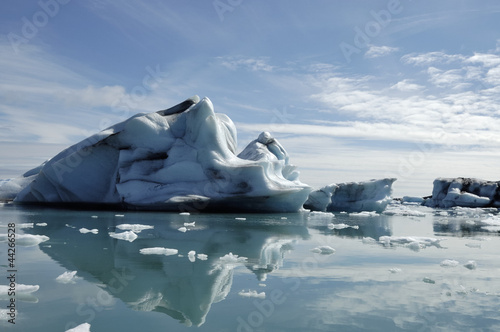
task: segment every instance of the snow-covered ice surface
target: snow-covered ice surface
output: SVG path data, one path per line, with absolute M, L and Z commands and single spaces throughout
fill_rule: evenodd
M 148 114 L 137 114 L 122 122 L 114 125 L 66 149 L 43 164 L 20 177 L 5 183 L 0 187 L 0 198 L 9 199 L 15 198 L 16 202 L 91 204 L 105 204 L 137 209 L 176 210 L 238 210 L 284 212 L 299 211 L 311 190 L 309 186 L 299 181 L 299 174 L 289 160 L 289 156 L 281 144 L 267 132 L 262 133 L 238 154 L 236 128 L 230 118 L 223 114 L 215 113 L 212 103 L 208 98 L 200 99 L 196 96 L 168 109 Z
M 15 229 L 21 239 L 28 234 L 47 241 L 16 247 L 18 319 L 15 328 L 24 331 L 66 331 L 87 321 L 92 331 L 209 331 L 327 331 L 334 330 L 395 331 L 431 331 L 439 327 L 453 331 L 497 331 L 500 327 L 500 262 L 498 258 L 500 232 L 491 230 L 499 221 L 499 209 L 454 207 L 445 209 L 433 209 L 410 202 L 388 204 L 385 213 L 367 213 L 367 217 L 338 212 L 322 213 L 239 214 L 234 213 L 181 215 L 177 212 L 129 212 L 124 219 L 114 217 L 119 211 L 93 211 L 59 210 L 26 206 L 7 205 L 0 207 L 0 231 L 6 234 L 9 220 L 17 225 L 31 224 L 35 226 Z M 7 317 L 9 279 L 5 278 L 0 284 L 0 317 Z M 119 234 L 137 235 L 133 242 L 112 238 Z M 3 265 L 9 264 L 6 240 L 0 246 L 6 255 Z M 81 234 L 81 228 L 98 230 L 97 234 Z M 4 319 L 0 324 L 2 332 L 8 325 Z M 178 227 L 190 228 L 186 233 L 179 232 Z M 234 219 L 244 217 L 248 219 L 244 222 Z M 40 228 L 37 223 L 48 223 Z

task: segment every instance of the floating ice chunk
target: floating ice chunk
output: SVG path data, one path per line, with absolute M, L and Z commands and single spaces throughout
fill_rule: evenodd
M 84 323 L 80 325 L 79 325 L 74 328 L 64 331 L 66 332 L 90 332 L 90 327 L 92 326 L 88 323 Z
M 125 215 L 121 214 L 115 214 L 115 217 L 125 217 Z
M 434 246 L 441 249 L 440 242 L 442 240 L 438 239 L 429 237 L 408 236 L 404 237 L 400 236 L 401 237 L 395 236 L 381 236 L 379 239 L 379 243 L 384 244 L 382 245 L 389 246 L 395 244 L 406 246 L 411 249 L 416 251 L 430 246 Z
M 330 219 L 335 218 L 335 215 L 331 212 L 313 211 L 311 211 L 308 216 L 308 219 Z
M 109 232 L 109 235 L 113 238 L 119 239 L 120 240 L 124 240 L 129 242 L 133 242 L 138 237 L 137 234 L 131 231 L 126 231 L 121 233 Z
M 47 223 L 36 223 L 35 225 L 40 227 L 44 227 L 48 225 Z
M 421 204 L 424 202 L 424 198 L 420 197 L 410 196 L 403 196 L 402 201 L 404 203 L 411 203 L 416 204 L 414 203 Z
M 447 260 L 443 260 L 440 264 L 440 266 L 445 267 L 455 267 L 459 265 L 459 262 L 455 260 L 445 259 Z
M 289 218 L 286 217 L 282 217 L 279 219 L 283 220 L 287 220 Z
M 32 285 L 16 284 L 16 289 L 15 291 L 17 295 L 25 295 L 33 293 L 39 290 L 40 286 L 38 285 Z M 4 285 L 0 285 L 0 298 L 4 298 L 4 297 L 8 296 L 10 286 Z
M 408 206 L 404 205 L 389 204 L 386 209 L 382 214 L 387 215 L 407 216 L 424 217 L 426 216 L 426 213 L 419 211 L 411 209 Z
M 77 279 L 76 275 L 77 271 L 70 271 L 72 272 L 67 271 L 57 277 L 56 280 L 57 282 L 65 284 L 74 284 L 76 279 Z
M 140 249 L 140 253 L 144 255 L 162 255 L 169 256 L 178 254 L 178 250 L 176 249 L 167 248 L 159 247 L 154 247 L 150 248 L 146 248 Z
M 464 264 L 464 268 L 465 267 L 470 270 L 475 270 L 477 267 L 477 263 L 473 260 L 471 260 L 467 262 Z
M 185 224 L 184 222 L 184 227 L 195 227 L 195 222 L 191 222 L 191 223 L 186 222 Z
M 304 205 L 306 209 L 322 211 L 347 211 L 351 212 L 372 211 L 382 212 L 386 207 L 388 203 L 392 201 L 391 195 L 392 193 L 392 185 L 396 178 L 384 178 L 386 179 L 372 180 L 361 182 L 352 182 L 336 184 L 331 184 L 311 193 Z
M 91 218 L 96 219 L 99 217 L 96 215 L 92 215 Z
M 192 250 L 188 252 L 188 257 L 189 261 L 194 262 L 195 262 L 196 258 L 196 251 Z
M 191 214 L 188 212 L 182 212 L 180 213 L 179 214 L 179 215 L 184 216 L 188 216 Z
M 231 253 L 229 253 L 224 256 L 219 258 L 219 261 L 225 263 L 239 263 L 246 262 L 248 258 L 246 257 L 240 257 Z
M 80 233 L 85 234 L 87 233 L 98 234 L 98 229 L 92 229 L 90 230 L 86 228 L 82 228 L 78 231 L 80 231 Z
M 77 227 L 67 224 L 64 225 L 69 228 L 73 228 L 73 229 Z
M 317 247 L 311 250 L 312 252 L 317 253 L 324 255 L 330 255 L 335 253 L 335 249 L 329 246 L 319 246 L 321 247 Z
M 265 299 L 266 295 L 265 292 L 258 293 L 257 291 L 253 290 L 245 291 L 243 290 L 239 292 L 238 295 L 244 297 L 249 297 L 254 298 Z
M 197 254 L 196 256 L 199 260 L 203 260 L 204 261 L 208 259 L 208 256 L 205 254 Z
M 424 277 L 423 280 L 424 283 L 433 284 L 435 284 L 435 281 L 432 279 L 428 277 Z
M 236 217 L 235 220 L 244 221 L 248 219 L 244 217 Z
M 363 211 L 361 212 L 357 212 L 349 213 L 349 216 L 352 217 L 375 217 L 380 215 L 375 211 Z
M 376 244 L 378 243 L 377 240 L 374 239 L 370 237 L 363 237 L 362 239 L 362 243 L 365 244 Z
M 181 227 L 177 229 L 179 230 L 177 231 L 184 232 L 185 233 L 188 229 L 185 227 Z
M 26 247 L 35 246 L 50 239 L 49 237 L 42 235 L 20 234 L 16 234 L 16 246 L 24 246 Z M 0 234 L 0 242 L 6 242 L 8 238 L 7 234 Z
M 19 228 L 34 228 L 34 223 L 22 223 L 20 224 L 15 225 Z
M 144 230 L 149 229 L 154 229 L 154 226 L 139 224 L 120 224 L 115 227 L 121 230 L 127 230 L 131 231 L 135 233 L 139 233 Z
M 399 268 L 390 268 L 388 271 L 394 274 L 402 272 L 403 271 Z
M 333 230 L 334 229 L 343 229 L 348 228 L 359 229 L 359 226 L 357 225 L 348 225 L 343 223 L 337 224 L 336 224 L 331 223 L 327 225 L 328 228 Z

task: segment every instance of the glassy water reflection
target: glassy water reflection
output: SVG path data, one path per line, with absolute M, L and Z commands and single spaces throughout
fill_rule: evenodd
M 39 291 L 18 296 L 16 327 L 6 323 L 3 316 L 1 326 L 11 329 L 61 331 L 88 321 L 92 331 L 152 331 L 196 329 L 204 331 L 246 331 L 427 330 L 484 328 L 488 329 L 500 327 L 500 264 L 497 258 L 500 243 L 497 232 L 485 229 L 482 221 L 496 218 L 497 210 L 441 211 L 412 206 L 424 214 L 418 217 L 407 215 L 360 216 L 344 214 L 311 216 L 307 213 L 272 215 L 203 214 L 186 216 L 172 213 L 154 213 L 95 211 L 75 211 L 5 206 L 0 208 L 1 234 L 9 222 L 27 234 L 48 236 L 49 240 L 33 246 L 18 246 L 17 261 L 19 265 L 18 284 L 39 285 Z M 140 231 L 133 241 L 114 238 L 109 233 L 121 234 L 128 231 L 117 227 L 124 224 L 153 226 Z M 147 248 L 177 249 L 177 254 L 144 254 L 140 251 Z M 77 278 L 66 283 L 57 282 L 56 277 L 67 271 L 77 271 Z M 7 271 L 7 245 L 0 242 L 1 267 Z M 324 255 L 311 250 L 320 246 L 334 248 L 336 253 Z M 426 245 L 425 239 L 438 236 L 439 246 Z M 10 298 L 3 296 L 0 301 L 4 310 Z M 471 259 L 477 264 L 475 269 L 464 267 Z M 442 264 L 446 260 L 457 263 Z

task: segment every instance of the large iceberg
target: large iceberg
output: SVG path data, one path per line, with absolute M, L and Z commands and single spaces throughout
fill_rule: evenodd
M 237 142 L 236 129 L 230 118 L 223 114 L 215 113 L 211 102 L 207 97 L 201 100 L 195 96 L 169 109 L 146 114 L 139 114 L 104 130 L 66 149 L 39 167 L 28 172 L 21 178 L 5 183 L 0 190 L 0 198 L 9 199 L 22 203 L 67 204 L 99 204 L 112 205 L 123 208 L 170 210 L 236 210 L 282 212 L 299 211 L 311 190 L 309 186 L 300 182 L 294 166 L 290 164 L 287 152 L 269 133 L 264 132 L 247 146 L 240 154 L 236 154 Z
M 437 178 L 433 183 L 433 188 L 432 197 L 425 200 L 424 205 L 431 207 L 447 208 L 456 206 L 467 207 L 500 207 L 500 181 L 488 181 L 472 178 L 463 178 Z
M 388 203 L 392 201 L 392 185 L 396 178 L 383 178 L 385 179 L 372 180 L 361 182 L 352 182 L 336 184 L 331 184 L 311 193 L 304 205 L 305 209 L 310 209 L 316 211 L 343 211 L 350 212 L 371 211 L 382 212 L 386 207 Z

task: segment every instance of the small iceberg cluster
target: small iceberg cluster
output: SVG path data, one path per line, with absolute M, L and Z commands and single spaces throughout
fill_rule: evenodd
M 493 207 L 500 208 L 500 181 L 488 181 L 471 178 L 439 178 L 433 181 L 432 197 L 425 200 L 424 205 L 431 207 L 448 208 L 457 206 L 464 207 Z

